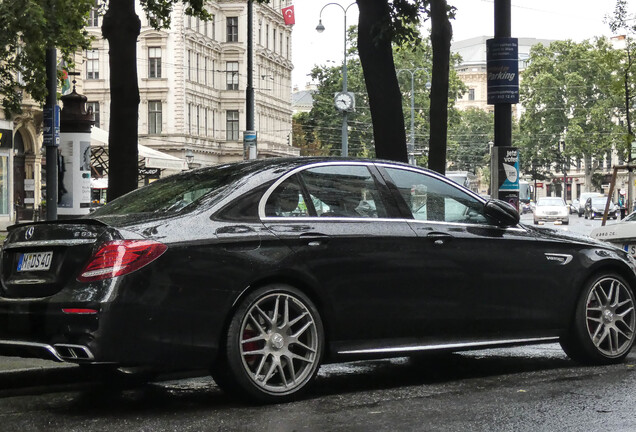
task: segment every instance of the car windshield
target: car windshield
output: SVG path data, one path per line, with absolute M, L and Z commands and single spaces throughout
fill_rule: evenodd
M 636 221 L 636 212 L 633 212 L 621 221 L 622 222 L 632 222 Z
M 222 165 L 212 168 L 187 172 L 170 176 L 127 194 L 115 200 L 92 213 L 92 216 L 107 216 L 146 213 L 161 213 L 166 214 L 175 213 L 187 207 L 195 205 L 204 198 L 220 195 L 227 187 L 246 174 L 244 165 Z
M 537 205 L 538 206 L 564 206 L 565 204 L 562 198 L 558 198 L 554 197 L 556 198 L 542 198 L 538 200 Z
M 607 202 L 607 197 L 599 197 L 597 198 L 592 198 L 591 200 L 591 204 L 594 206 L 605 206 L 605 205 Z

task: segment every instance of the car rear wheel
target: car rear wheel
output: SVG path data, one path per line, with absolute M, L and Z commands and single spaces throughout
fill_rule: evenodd
M 228 329 L 225 350 L 219 363 L 213 369 L 213 376 L 221 388 L 260 403 L 282 402 L 296 399 L 314 379 L 319 367 L 324 347 L 324 333 L 321 318 L 316 308 L 310 299 L 300 291 L 287 285 L 271 285 L 257 290 L 246 297 L 234 313 Z
M 634 343 L 636 331 L 636 320 L 635 299 L 633 291 L 621 277 L 613 273 L 606 273 L 590 280 L 577 303 L 574 319 L 569 334 L 561 338 L 561 344 L 564 350 L 573 360 L 586 364 L 609 364 L 621 362 L 628 354 Z

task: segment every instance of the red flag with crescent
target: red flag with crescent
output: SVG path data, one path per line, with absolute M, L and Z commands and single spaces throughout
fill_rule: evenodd
M 284 21 L 286 25 L 295 25 L 295 21 L 294 6 L 292 5 L 282 9 L 282 13 L 284 18 Z

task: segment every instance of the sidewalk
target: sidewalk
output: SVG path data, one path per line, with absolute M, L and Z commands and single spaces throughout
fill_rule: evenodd
M 0 391 L 20 387 L 30 387 L 47 384 L 66 382 L 77 374 L 80 368 L 76 365 L 68 363 L 60 363 L 46 360 L 14 357 L 8 357 L 0 356 Z

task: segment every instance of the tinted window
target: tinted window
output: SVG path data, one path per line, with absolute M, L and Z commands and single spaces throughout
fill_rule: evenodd
M 269 197 L 265 207 L 265 215 L 271 217 L 305 217 L 310 215 L 302 193 L 301 187 L 296 176 L 294 175 L 279 185 Z
M 341 166 L 329 166 L 313 168 L 303 171 L 301 177 L 307 189 L 314 208 L 318 216 L 327 217 L 340 217 L 369 218 L 386 217 L 386 210 L 381 200 L 378 188 L 372 175 L 366 166 L 356 166 L 345 165 Z
M 238 182 L 246 173 L 249 169 L 247 165 L 224 165 L 207 170 L 188 172 L 167 177 L 159 180 L 145 187 L 138 189 L 119 198 L 92 213 L 95 216 L 103 216 L 142 213 L 175 213 L 186 207 L 195 205 L 205 197 L 210 197 L 222 194 L 224 190 Z
M 407 170 L 386 168 L 386 170 L 398 189 L 407 206 L 410 210 L 414 219 L 421 220 L 470 223 L 488 223 L 483 214 L 483 203 L 472 196 L 446 182 L 425 174 Z

